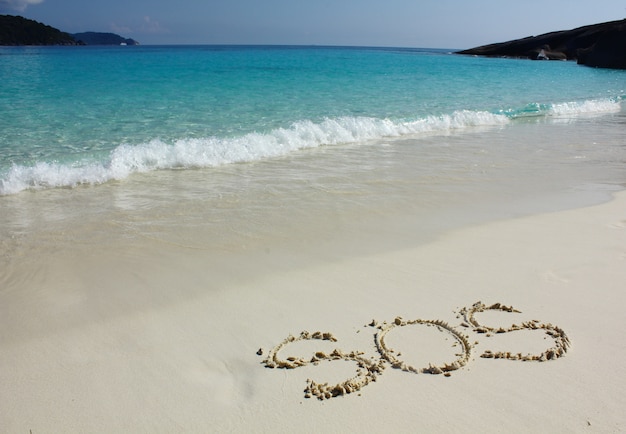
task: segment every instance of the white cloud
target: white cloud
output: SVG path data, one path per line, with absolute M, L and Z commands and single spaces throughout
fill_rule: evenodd
M 144 33 L 157 33 L 155 34 L 164 33 L 169 33 L 169 31 L 163 27 L 161 25 L 158 21 L 153 20 L 150 16 L 145 16 L 140 30 Z
M 122 25 L 118 25 L 117 23 L 111 23 L 110 26 L 111 31 L 118 34 L 123 35 L 133 33 L 132 29 L 130 27 Z
M 11 10 L 23 12 L 28 6 L 41 3 L 44 1 L 42 0 L 0 0 L 0 10 Z
M 130 25 L 113 22 L 109 24 L 109 28 L 115 33 L 122 35 L 135 34 L 135 35 L 148 34 L 165 34 L 170 33 L 168 29 L 164 27 L 157 21 L 148 16 L 145 16 L 132 22 Z

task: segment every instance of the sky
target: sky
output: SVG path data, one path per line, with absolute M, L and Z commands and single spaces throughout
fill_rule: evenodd
M 0 0 L 0 14 L 20 15 L 52 26 L 69 33 L 88 31 L 111 32 L 139 41 L 143 45 L 166 44 L 240 44 L 385 46 L 462 49 L 560 30 L 566 30 L 586 25 L 626 18 L 626 0 L 524 0 L 309 0 Z

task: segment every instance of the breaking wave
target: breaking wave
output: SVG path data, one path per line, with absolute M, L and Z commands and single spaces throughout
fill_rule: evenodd
M 158 170 L 214 167 L 228 164 L 254 161 L 281 156 L 303 149 L 331 145 L 355 143 L 379 139 L 428 134 L 442 134 L 478 127 L 488 127 L 505 125 L 516 119 L 531 116 L 563 116 L 612 112 L 621 110 L 619 100 L 592 100 L 583 102 L 546 105 L 533 104 L 520 110 L 502 111 L 496 113 L 464 110 L 447 115 L 429 116 L 415 120 L 403 121 L 365 117 L 343 117 L 314 122 L 306 120 L 295 123 L 288 128 L 281 128 L 265 133 L 254 133 L 232 138 L 209 137 L 205 138 L 184 138 L 168 143 L 157 139 L 137 145 L 122 144 L 117 147 L 103 160 L 95 162 L 77 161 L 68 164 L 52 162 L 39 162 L 30 166 L 14 165 L 0 174 L 0 195 L 14 194 L 27 189 L 34 190 L 61 187 L 72 187 L 83 184 L 99 184 L 114 180 L 121 180 L 133 174 Z

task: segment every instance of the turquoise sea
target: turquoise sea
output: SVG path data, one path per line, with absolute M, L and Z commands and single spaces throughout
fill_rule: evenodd
M 117 222 L 127 236 L 145 236 L 194 247 L 221 239 L 226 246 L 243 245 L 256 240 L 295 236 L 294 230 L 314 234 L 349 231 L 353 224 L 373 216 L 404 216 L 410 220 L 431 212 L 432 222 L 495 218 L 598 201 L 625 184 L 626 71 L 586 68 L 571 62 L 541 62 L 460 56 L 448 50 L 392 48 L 257 46 L 142 46 L 134 47 L 0 47 L 0 237 L 4 242 L 42 231 L 76 232 L 84 223 L 92 237 L 97 222 Z
M 393 137 L 408 137 L 526 121 L 540 122 L 554 117 L 620 111 L 620 104 L 626 93 L 626 78 L 623 72 L 582 68 L 572 63 L 546 63 L 465 57 L 439 50 L 300 47 L 199 47 L 25 48 L 0 48 L 0 195 L 14 194 L 24 190 L 96 184 L 151 170 L 212 167 L 239 162 L 253 162 L 309 148 L 350 144 Z

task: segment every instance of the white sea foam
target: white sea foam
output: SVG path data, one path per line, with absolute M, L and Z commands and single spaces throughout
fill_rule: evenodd
M 580 102 L 570 102 L 554 104 L 550 107 L 549 112 L 551 116 L 589 115 L 617 112 L 621 110 L 621 105 L 618 100 L 610 99 L 606 99 L 602 100 L 588 100 Z
M 211 137 L 207 138 L 183 138 L 169 144 L 157 139 L 138 145 L 122 144 L 113 150 L 105 161 L 98 162 L 65 164 L 41 162 L 31 166 L 13 165 L 0 179 L 0 195 L 12 194 L 28 189 L 41 189 L 59 187 L 72 187 L 82 184 L 97 184 L 126 178 L 132 174 L 167 169 L 212 167 L 235 163 L 256 161 L 281 156 L 298 150 L 322 146 L 355 143 L 391 137 L 398 137 L 425 134 L 446 134 L 452 131 L 468 129 L 475 127 L 504 125 L 511 121 L 511 117 L 487 112 L 462 110 L 448 115 L 430 116 L 412 121 L 397 121 L 365 117 L 346 117 L 327 119 L 318 123 L 306 120 L 294 123 L 290 128 L 280 128 L 264 134 L 254 133 L 232 138 Z M 612 100 L 603 100 L 551 105 L 548 115 L 561 115 L 608 112 L 620 110 L 620 103 Z
M 53 163 L 38 163 L 32 166 L 13 165 L 0 182 L 0 195 L 13 194 L 26 189 L 39 189 L 57 187 L 71 187 L 81 184 L 95 184 L 127 178 L 131 174 L 163 169 L 213 167 L 228 164 L 253 161 L 285 155 L 298 150 L 320 146 L 353 143 L 390 137 L 396 137 L 426 133 L 444 133 L 453 130 L 479 126 L 501 125 L 508 122 L 507 117 L 484 112 L 460 111 L 451 115 L 431 116 L 414 121 L 403 122 L 365 117 L 347 117 L 327 119 L 319 123 L 308 121 L 295 122 L 290 128 L 280 128 L 265 134 L 255 133 L 233 138 L 208 137 L 203 139 L 193 138 L 180 139 L 171 144 L 158 140 L 136 145 L 122 144 L 112 151 L 107 161 L 96 163 L 66 165 Z

